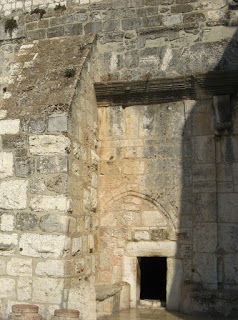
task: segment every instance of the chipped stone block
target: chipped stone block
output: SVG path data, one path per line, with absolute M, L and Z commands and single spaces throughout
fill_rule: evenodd
M 21 180 L 13 180 L 9 181 L 6 181 L 0 182 L 0 208 L 7 209 L 22 209 L 26 208 L 27 204 L 27 187 L 28 185 L 27 181 Z
M 41 195 L 43 196 L 38 195 L 40 196 L 35 196 L 31 199 L 30 204 L 31 209 L 34 211 L 52 211 L 67 212 L 71 211 L 71 200 L 68 198 L 64 196 L 51 196 Z
M 48 190 L 54 191 L 55 192 L 60 193 L 62 194 L 67 192 L 68 186 L 68 179 L 66 175 L 58 175 L 54 177 L 53 177 L 47 181 L 46 185 Z
M 20 238 L 19 246 L 21 255 L 29 256 L 33 257 L 50 258 L 57 258 L 67 256 L 70 248 L 70 240 L 67 236 L 59 235 L 48 235 L 36 234 L 24 233 Z
M 82 237 L 78 237 L 80 238 L 74 238 L 72 241 L 72 254 L 73 256 L 77 254 L 80 254 L 82 251 Z
M 32 259 L 14 258 L 12 258 L 7 264 L 7 274 L 13 276 L 32 276 Z
M 30 119 L 23 122 L 23 129 L 25 132 L 34 133 L 43 133 L 45 130 L 46 126 L 45 119 L 40 118 L 38 119 Z
M 1 231 L 13 231 L 14 229 L 14 216 L 10 214 L 2 214 L 1 217 L 1 222 L 0 227 Z
M 70 146 L 70 142 L 69 138 L 66 137 L 61 135 L 33 135 L 29 137 L 29 150 L 31 154 L 38 155 L 64 154 L 68 153 Z
M 12 176 L 13 174 L 13 154 L 9 152 L 0 152 L 0 179 L 1 179 Z
M 10 234 L 0 233 L 0 249 L 1 255 L 11 255 L 15 253 L 18 242 L 18 236 L 16 233 Z
M 11 134 L 15 134 L 19 133 L 20 125 L 20 120 L 18 119 L 14 119 L 16 120 L 1 120 L 0 123 L 0 135 Z
M 58 304 L 62 303 L 62 296 L 64 285 L 64 280 L 59 279 L 41 278 L 43 277 L 38 278 L 38 277 L 33 279 L 33 301 L 37 302 L 48 303 L 53 303 Z

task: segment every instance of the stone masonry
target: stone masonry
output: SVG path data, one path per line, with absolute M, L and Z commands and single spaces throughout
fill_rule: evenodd
M 231 0 L 107 0 L 24 0 L 6 1 L 0 0 L 0 191 L 0 297 L 1 317 L 7 318 L 14 304 L 33 304 L 39 306 L 39 313 L 48 320 L 58 308 L 79 309 L 81 319 L 94 320 L 98 317 L 120 309 L 138 306 L 140 287 L 138 257 L 165 257 L 167 262 L 166 305 L 168 310 L 179 310 L 186 313 L 207 312 L 225 317 L 237 313 L 238 288 L 237 217 L 238 122 L 237 109 L 238 32 L 238 2 Z

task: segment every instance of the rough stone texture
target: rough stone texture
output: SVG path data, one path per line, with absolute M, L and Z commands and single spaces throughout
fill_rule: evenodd
M 212 96 L 222 94 L 224 88 L 214 75 L 215 94 L 209 87 L 210 72 L 199 79 L 199 72 L 209 72 L 215 70 L 237 70 L 237 4 L 223 0 L 205 1 L 166 0 L 162 1 L 123 1 L 77 0 L 8 1 L 0 0 L 0 38 L 1 42 L 0 51 L 0 199 L 1 303 L 3 316 L 7 317 L 12 304 L 22 302 L 39 304 L 43 315 L 49 319 L 55 310 L 61 306 L 80 309 L 83 319 L 95 320 L 95 281 L 112 285 L 123 280 L 130 284 L 130 298 L 128 292 L 123 304 L 135 307 L 138 299 L 137 268 L 137 257 L 164 255 L 168 260 L 167 305 L 170 309 L 180 309 L 186 312 L 207 310 L 206 298 L 210 295 L 204 292 L 205 299 L 192 297 L 191 290 L 202 285 L 204 291 L 220 289 L 215 295 L 217 301 L 211 309 L 221 314 L 223 308 L 228 315 L 232 307 L 221 287 L 234 293 L 237 289 L 237 195 L 238 127 L 236 94 L 232 93 L 233 114 L 222 120 L 223 129 L 215 128 L 216 118 L 212 106 Z M 99 110 L 99 120 L 94 89 L 94 82 L 104 82 L 104 87 L 97 84 L 97 90 L 105 90 L 116 99 L 119 89 L 118 80 L 123 80 L 126 104 L 111 106 L 106 100 Z M 147 104 L 141 97 L 141 82 L 145 93 L 153 91 L 161 100 L 166 91 L 166 103 Z M 193 75 L 182 93 L 175 77 L 196 74 L 196 86 Z M 110 312 L 120 305 L 117 294 L 114 299 L 108 300 L 102 312 Z M 9 18 L 16 19 L 17 28 L 11 31 L 4 28 Z M 173 85 L 168 81 L 160 91 L 154 78 L 171 79 Z M 30 11 L 39 7 L 47 11 L 41 16 Z M 177 83 L 176 100 L 169 100 Z M 54 8 L 58 3 L 66 5 L 66 10 Z M 84 35 L 90 32 L 97 32 L 97 53 L 95 35 Z M 197 92 L 198 101 L 193 101 L 193 90 Z M 131 80 L 143 80 L 133 86 Z M 140 104 L 135 105 L 134 96 Z

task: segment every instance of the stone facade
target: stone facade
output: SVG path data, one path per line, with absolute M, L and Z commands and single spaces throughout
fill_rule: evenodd
M 96 298 L 98 315 L 137 305 L 139 301 L 138 257 L 167 257 L 167 309 L 188 312 L 217 312 L 225 316 L 237 311 L 237 196 L 238 140 L 237 94 L 233 83 L 222 83 L 215 71 L 237 71 L 237 2 L 232 0 L 197 1 L 169 0 L 126 0 L 114 1 L 86 0 L 64 1 L 37 0 L 8 2 L 0 0 L 0 11 L 3 16 L 0 21 L 0 59 L 2 66 L 0 73 L 0 267 L 0 288 L 1 316 L 7 317 L 14 303 L 37 304 L 44 318 L 50 318 L 58 308 L 79 309 L 82 319 L 96 320 Z M 158 95 L 153 103 L 147 103 L 146 92 L 158 85 L 164 79 L 172 79 L 161 88 L 168 96 Z M 108 96 L 120 97 L 120 86 L 125 86 L 124 105 L 105 98 L 102 104 L 99 96 L 106 87 Z M 214 75 L 214 85 L 211 90 L 210 80 L 206 74 Z M 181 81 L 175 79 L 184 79 L 186 86 L 179 89 Z M 194 86 L 185 79 L 190 75 Z

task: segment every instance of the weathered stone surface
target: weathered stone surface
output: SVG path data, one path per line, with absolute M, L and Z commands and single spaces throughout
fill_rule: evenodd
M 68 170 L 68 160 L 66 156 L 56 156 L 52 157 L 40 156 L 37 162 L 37 172 L 44 174 L 55 173 L 66 173 Z
M 48 196 L 44 195 L 40 196 L 40 195 L 32 198 L 30 202 L 30 205 L 33 211 L 52 211 L 67 212 L 71 210 L 71 200 L 64 196 Z
M 38 155 L 43 155 L 60 154 L 64 154 L 69 152 L 70 144 L 70 139 L 64 136 L 50 135 L 35 135 L 29 137 L 29 150 L 31 154 Z
M 1 219 L 0 222 L 1 220 L 0 229 L 2 231 L 13 231 L 14 229 L 14 215 L 10 214 L 5 213 L 7 214 L 2 214 L 0 218 Z
M 0 297 L 6 299 L 6 298 L 15 299 L 16 295 L 15 290 L 15 280 L 10 278 L 4 278 L 0 279 Z
M 18 242 L 18 236 L 16 233 L 8 234 L 4 233 L 0 233 L 0 247 L 1 255 L 11 255 L 15 253 L 16 251 L 17 246 Z
M 26 301 L 31 299 L 32 297 L 32 277 L 27 277 L 23 276 L 25 277 L 18 277 L 17 284 L 17 299 L 21 301 Z
M 143 211 L 142 214 L 142 225 L 149 227 L 165 226 L 167 225 L 167 221 L 166 219 L 160 212 L 156 211 Z
M 217 281 L 217 261 L 216 256 L 215 254 L 207 253 L 196 253 L 194 259 L 194 265 L 197 272 L 201 278 L 199 279 L 205 283 L 216 283 Z
M 57 115 L 52 115 L 49 117 L 48 124 L 48 131 L 51 132 L 67 132 L 68 126 L 68 119 L 66 114 L 55 114 Z
M 54 191 L 58 193 L 66 193 L 68 189 L 68 179 L 66 175 L 58 175 L 48 180 L 46 184 L 48 190 Z
M 0 208 L 7 209 L 22 209 L 26 208 L 27 204 L 27 188 L 28 184 L 27 181 L 21 180 L 13 180 L 9 181 L 4 181 L 0 182 Z
M 45 184 L 44 179 L 37 177 L 35 177 L 30 180 L 30 189 L 31 193 L 42 193 L 46 188 Z
M 60 304 L 62 299 L 63 287 L 64 287 L 63 280 L 59 279 L 55 279 L 45 278 L 41 277 L 41 278 L 36 277 L 33 281 L 33 297 L 34 301 L 44 303 L 51 303 Z
M 206 223 L 208 224 L 202 223 L 198 223 L 194 229 L 194 249 L 196 252 L 200 252 L 213 253 L 216 251 L 217 241 L 217 227 L 215 223 Z
M 2 179 L 8 177 L 13 176 L 13 154 L 9 152 L 0 152 L 0 179 Z
M 219 194 L 218 199 L 218 213 L 219 221 L 222 222 L 236 223 L 238 222 L 237 207 L 238 195 L 234 193 L 227 193 L 225 194 Z
M 32 276 L 32 259 L 25 259 L 17 258 L 13 258 L 8 262 L 7 267 L 7 274 L 13 276 Z
M 34 214 L 29 213 L 25 213 L 21 212 L 16 214 L 16 229 L 23 231 L 26 231 L 35 230 L 37 226 L 39 218 Z
M 20 120 L 18 119 L 14 119 L 16 120 L 1 120 L 0 123 L 0 133 L 1 135 L 8 134 L 17 134 L 19 132 L 20 126 Z
M 46 235 L 36 234 L 24 233 L 20 238 L 19 246 L 20 250 L 20 254 L 33 257 L 52 258 L 57 258 L 67 256 L 70 246 L 70 240 L 68 237 L 61 235 L 60 236 L 54 235 Z
M 64 277 L 65 273 L 65 261 L 51 260 L 47 260 L 49 261 L 42 261 L 37 263 L 35 271 L 36 275 L 41 276 L 52 276 L 57 278 L 58 277 Z
M 238 284 L 237 270 L 238 262 L 238 255 L 236 254 L 229 254 L 224 256 L 224 272 L 225 282 L 234 285 L 234 284 Z
M 23 158 L 17 158 L 15 161 L 15 173 L 17 177 L 27 177 L 33 174 L 34 172 L 34 159 L 32 158 L 25 157 Z
M 59 233 L 71 233 L 75 231 L 76 231 L 76 223 L 73 217 L 63 216 L 52 214 L 50 214 L 45 216 L 41 217 L 40 221 L 39 226 L 42 231 L 50 233 L 54 232 Z

